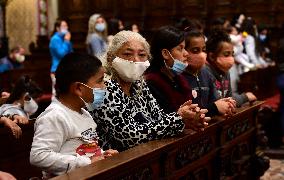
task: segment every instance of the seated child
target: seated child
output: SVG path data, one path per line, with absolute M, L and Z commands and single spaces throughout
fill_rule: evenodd
M 210 74 L 211 79 L 216 87 L 216 92 L 215 94 L 217 99 L 229 97 L 233 97 L 236 101 L 238 106 L 240 106 L 246 102 L 251 101 L 255 101 L 256 99 L 255 95 L 250 92 L 240 94 L 236 93 L 232 93 L 230 81 L 230 77 L 229 70 L 234 64 L 234 59 L 233 54 L 234 56 L 233 46 L 230 37 L 225 31 L 218 29 L 213 30 L 208 38 L 208 41 L 206 42 L 207 60 L 209 64 L 206 65 L 206 69 Z
M 33 98 L 36 98 L 41 92 L 41 91 L 37 85 L 27 76 L 21 76 L 19 80 L 16 83 L 10 95 L 6 94 L 7 99 L 4 103 L 0 108 L 1 123 L 3 124 L 11 130 L 13 134 L 16 138 L 19 138 L 21 134 L 22 134 L 21 129 L 17 124 L 28 124 L 29 122 L 29 116 L 36 112 L 38 108 L 37 104 Z
M 204 67 L 206 60 L 206 48 L 204 35 L 198 30 L 191 29 L 191 30 L 186 31 L 185 36 L 185 49 L 189 52 L 187 59 L 188 66 L 187 67 L 183 74 L 189 83 L 192 89 L 192 102 L 198 104 L 202 108 L 208 109 L 207 116 L 212 116 L 221 114 L 222 115 L 231 115 L 234 110 L 235 106 L 235 101 L 231 99 L 226 98 L 218 99 L 214 93 L 216 93 L 215 86 L 211 80 L 210 75 Z
M 108 150 L 104 152 L 98 145 L 98 139 L 96 131 L 97 126 L 89 112 L 84 109 L 85 106 L 90 112 L 101 105 L 104 99 L 105 94 L 104 75 L 104 70 L 99 59 L 93 56 L 75 53 L 70 53 L 65 56 L 60 63 L 56 72 L 56 91 L 57 97 L 36 120 L 35 125 L 35 132 L 30 155 L 30 163 L 42 169 L 44 178 L 48 178 L 57 175 L 63 174 L 73 169 L 93 163 L 106 157 L 119 153 L 115 150 Z

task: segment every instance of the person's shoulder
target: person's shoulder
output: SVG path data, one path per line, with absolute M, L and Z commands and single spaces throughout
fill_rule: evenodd
M 45 111 L 41 113 L 38 117 L 36 121 L 37 123 L 48 120 L 49 122 L 54 121 L 52 122 L 59 121 L 65 121 L 68 116 L 68 112 L 61 106 L 60 106 L 58 102 L 52 102 L 45 110 Z
M 20 106 L 12 104 L 3 104 L 0 108 L 0 114 L 3 115 L 10 115 L 17 114 L 22 116 L 27 117 L 26 113 L 24 111 Z
M 90 39 L 93 40 L 100 39 L 101 38 L 97 33 L 93 33 L 90 35 Z
M 162 77 L 161 72 L 157 71 L 155 71 L 151 72 L 153 71 L 146 73 L 144 76 L 144 77 L 147 82 L 151 81 L 152 82 L 158 82 L 162 80 Z
M 210 75 L 210 70 L 208 66 L 209 65 L 204 65 L 200 70 L 200 74 L 203 75 Z
M 56 33 L 51 37 L 50 42 L 57 41 L 63 39 L 58 35 L 60 34 Z
M 0 63 L 4 63 L 9 62 L 8 56 L 3 56 L 5 57 L 0 58 Z

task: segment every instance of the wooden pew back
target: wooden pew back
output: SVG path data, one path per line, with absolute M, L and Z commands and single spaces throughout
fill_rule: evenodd
M 228 178 L 247 179 L 251 179 L 255 178 L 254 172 L 250 171 L 253 165 L 252 160 L 256 150 L 256 114 L 262 102 L 258 102 L 253 105 L 240 108 L 234 116 L 228 119 L 218 117 L 215 122 L 210 125 L 205 131 L 197 133 L 193 133 L 187 129 L 184 134 L 178 137 L 148 142 L 135 147 L 123 152 L 118 155 L 75 170 L 63 175 L 54 178 L 54 180 L 105 179 L 224 179 Z

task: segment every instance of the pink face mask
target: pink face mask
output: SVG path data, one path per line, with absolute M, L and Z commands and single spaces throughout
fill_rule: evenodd
M 227 73 L 232 66 L 233 66 L 234 62 L 234 57 L 230 56 L 228 57 L 217 57 L 216 64 L 216 65 L 219 69 L 225 73 Z
M 188 59 L 188 63 L 189 67 L 195 70 L 200 70 L 205 63 L 206 61 L 207 54 L 203 52 L 197 54 L 189 53 Z

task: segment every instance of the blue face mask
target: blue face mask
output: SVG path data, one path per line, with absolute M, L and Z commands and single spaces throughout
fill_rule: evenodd
M 183 72 L 186 68 L 186 67 L 189 65 L 180 61 L 181 60 L 174 59 L 174 63 L 172 68 L 171 69 L 177 73 L 178 74 L 184 73 Z
M 185 70 L 188 65 L 187 63 L 183 63 L 183 62 L 177 59 L 174 59 L 170 52 L 168 51 L 169 54 L 174 61 L 174 63 L 172 67 L 169 69 L 172 69 L 175 73 L 180 74 Z M 165 62 L 166 66 L 167 66 L 167 65 Z
M 67 34 L 68 32 L 69 31 L 65 28 L 63 28 L 60 30 L 60 34 L 64 35 L 63 36 Z
M 103 88 L 92 88 L 88 86 L 83 83 L 80 83 L 87 87 L 91 89 L 92 89 L 93 95 L 93 102 L 88 103 L 84 101 L 80 96 L 80 98 L 84 103 L 86 107 L 88 110 L 89 111 L 93 111 L 95 109 L 100 107 L 103 102 L 105 98 L 105 93 L 106 95 L 107 90 Z
M 262 41 L 262 42 L 266 40 L 267 36 L 266 38 L 266 35 L 260 34 L 259 37 L 260 41 Z
M 106 27 L 105 23 L 98 23 L 97 25 L 96 23 L 95 29 L 99 32 L 103 32 L 105 29 L 105 25 Z

